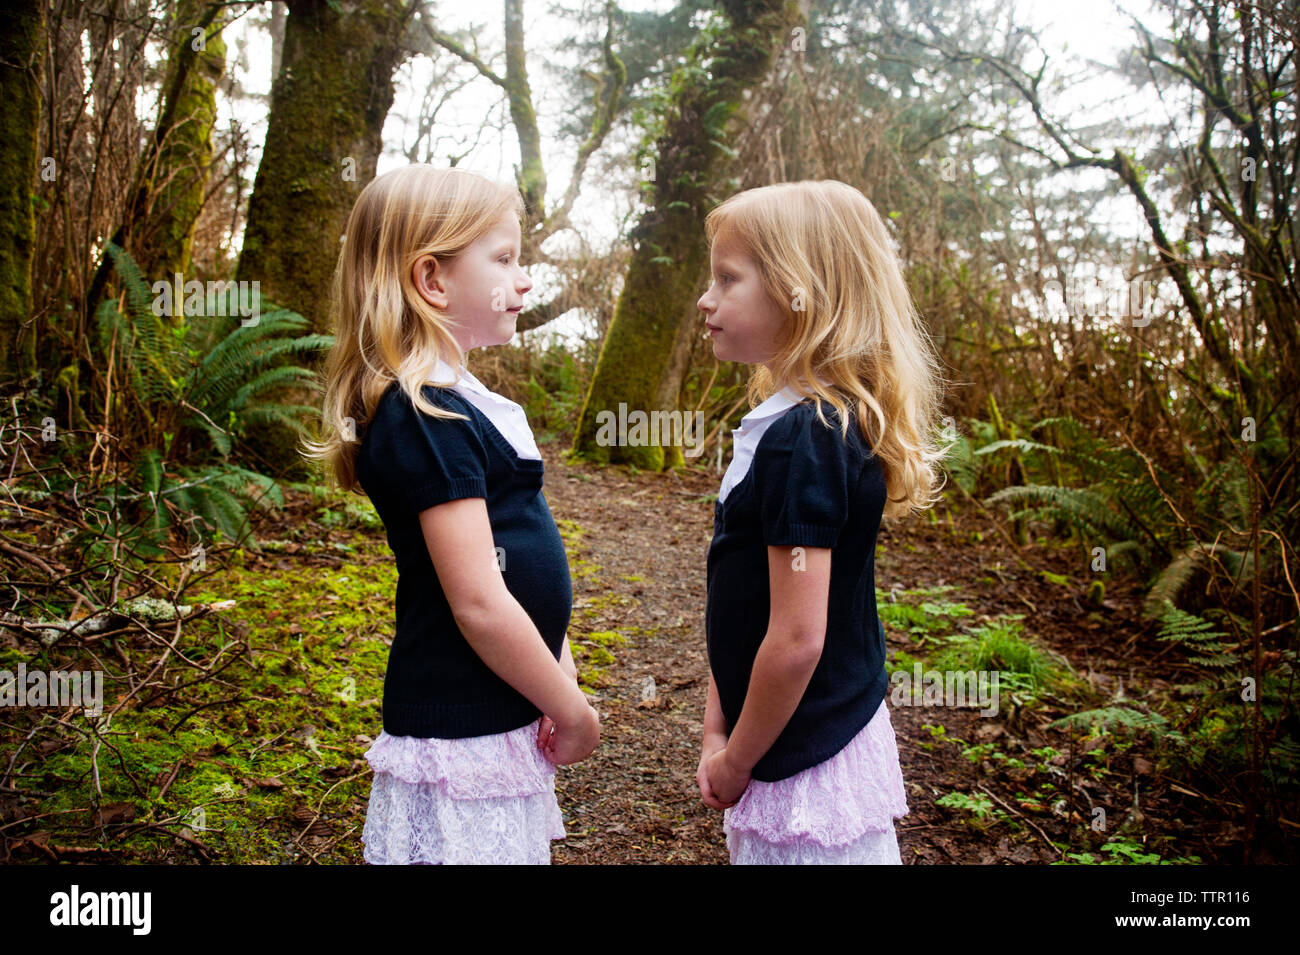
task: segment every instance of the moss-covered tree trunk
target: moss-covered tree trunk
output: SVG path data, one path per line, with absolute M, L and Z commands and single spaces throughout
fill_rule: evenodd
M 156 186 L 148 191 L 152 203 L 133 243 L 142 273 L 149 278 L 168 278 L 175 272 L 185 273 L 189 266 L 194 227 L 202 207 L 212 155 L 212 135 L 217 116 L 215 93 L 225 68 L 225 44 L 221 34 L 228 15 L 225 8 L 214 8 L 203 0 L 178 0 L 173 24 L 167 75 L 164 80 L 165 104 L 161 127 L 166 131 L 158 146 L 156 163 L 149 177 Z M 208 9 L 215 12 L 209 21 Z
M 42 57 L 45 41 L 45 0 L 12 0 L 0 15 L 0 129 L 4 130 L 0 148 L 0 371 L 6 378 L 24 376 L 35 371 L 35 330 L 22 331 L 31 314 L 31 278 L 36 229 L 31 195 L 36 181 Z
M 530 226 L 545 219 L 545 203 L 546 176 L 541 154 L 541 146 L 530 86 L 527 76 L 523 26 L 523 0 L 504 0 L 504 23 L 507 61 L 506 86 L 512 119 L 520 145 L 521 162 L 516 172 L 517 181 L 523 198 Z
M 194 226 L 203 202 L 208 169 L 211 159 L 211 135 L 216 119 L 215 91 L 225 63 L 225 49 L 221 34 L 228 15 L 226 4 L 209 0 L 178 0 L 170 30 L 168 63 L 162 93 L 162 107 L 149 144 L 134 172 L 130 202 L 110 241 L 129 252 L 147 279 L 165 278 L 187 266 Z M 114 268 L 107 252 L 102 257 L 87 296 L 86 313 L 88 321 L 97 309 Z
M 719 5 L 723 17 L 706 27 L 688 55 L 687 63 L 674 74 L 664 131 L 656 146 L 654 203 L 632 232 L 633 255 L 615 313 L 605 337 L 575 435 L 574 451 L 591 460 L 626 463 L 657 470 L 681 460 L 679 448 L 668 453 L 654 442 L 637 446 L 600 443 L 600 414 L 605 410 L 618 417 L 621 402 L 629 412 L 673 411 L 682 372 L 682 343 L 689 334 L 693 304 L 709 256 L 703 233 L 703 217 L 719 199 L 730 155 L 725 145 L 743 120 L 743 94 L 761 81 L 771 67 L 776 49 L 790 41 L 804 14 L 799 4 L 785 0 L 724 0 Z
M 414 6 L 413 0 L 289 0 L 281 67 L 273 83 L 267 135 L 248 210 L 248 221 L 237 273 L 238 281 L 259 281 L 261 298 L 303 313 L 316 331 L 328 333 L 328 295 L 346 217 L 362 187 L 374 177 L 381 146 L 381 130 L 394 97 L 393 72 L 402 56 L 401 38 Z

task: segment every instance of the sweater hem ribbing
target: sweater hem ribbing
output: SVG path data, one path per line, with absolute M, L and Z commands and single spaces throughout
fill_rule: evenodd
M 792 523 L 787 526 L 783 532 L 777 532 L 764 542 L 770 546 L 804 546 L 820 548 L 835 548 L 841 533 L 841 528 L 828 526 L 798 523 Z
M 423 738 L 445 738 L 449 739 L 491 735 L 512 731 L 533 722 L 543 714 L 526 699 L 521 699 L 468 704 L 418 703 L 385 703 L 382 708 L 383 730 L 391 736 L 407 736 Z
M 781 741 L 759 760 L 751 772 L 751 778 L 763 782 L 777 782 L 824 762 L 839 753 L 870 722 L 886 694 L 866 696 L 854 719 L 848 725 L 852 728 L 837 735 L 832 742 L 813 747 L 783 747 L 775 753 Z

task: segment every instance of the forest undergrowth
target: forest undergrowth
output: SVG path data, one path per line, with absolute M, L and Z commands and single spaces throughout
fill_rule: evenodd
M 25 640 L 6 629 L 0 669 L 102 665 L 109 675 L 102 716 L 30 708 L 5 710 L 0 825 L 5 861 L 356 863 L 362 860 L 361 834 L 370 776 L 363 752 L 381 728 L 380 703 L 396 576 L 381 525 L 367 501 L 301 485 L 288 488 L 283 506 L 256 520 L 257 545 L 221 550 L 185 586 L 182 622 L 156 626 L 172 657 L 147 675 L 129 664 L 147 658 L 150 643 L 128 625 L 82 642 Z M 1241 821 L 1229 802 L 1195 786 L 1169 743 L 1168 717 L 1186 673 L 1159 625 L 1143 619 L 1141 588 L 1120 579 L 1094 604 L 1069 546 L 1040 539 L 1014 548 L 981 510 L 961 503 L 886 525 L 878 549 L 878 599 L 894 672 L 908 674 L 996 671 L 999 676 L 997 713 L 981 716 L 980 701 L 954 707 L 894 680 L 890 700 L 911 811 L 897 824 L 906 862 L 1137 864 L 1241 861 Z M 700 804 L 694 780 L 706 680 L 703 633 L 703 570 L 718 475 L 707 466 L 659 475 L 566 462 L 553 441 L 545 445 L 548 496 L 568 549 L 576 599 L 570 632 L 584 685 L 603 718 L 603 746 L 591 760 L 559 771 L 558 788 L 570 838 L 555 846 L 557 863 L 726 862 L 720 815 Z

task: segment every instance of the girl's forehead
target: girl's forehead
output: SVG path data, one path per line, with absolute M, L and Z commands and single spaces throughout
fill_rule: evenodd
M 488 245 L 493 245 L 503 242 L 518 242 L 521 237 L 521 229 L 518 221 L 513 215 L 506 215 L 493 224 L 491 228 L 481 236 L 479 242 Z
M 735 266 L 741 266 L 751 261 L 741 244 L 731 239 L 721 239 L 714 242 L 711 248 L 711 258 L 716 265 L 724 263 Z
M 521 230 L 518 219 L 513 214 L 506 214 L 495 222 L 490 232 L 510 236 L 519 234 Z

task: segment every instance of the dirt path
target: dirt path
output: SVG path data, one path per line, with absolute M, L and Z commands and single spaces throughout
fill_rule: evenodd
M 679 476 L 632 475 L 622 470 L 565 465 L 558 461 L 550 445 L 546 450 L 548 500 L 557 520 L 573 520 L 581 529 L 581 560 L 594 566 L 591 575 L 575 574 L 573 633 L 624 629 L 629 641 L 611 648 L 616 660 L 605 672 L 596 706 L 602 717 L 602 741 L 597 757 L 561 771 L 559 787 L 570 835 L 553 853 L 556 863 L 726 863 L 720 815 L 701 804 L 694 779 L 708 676 L 703 633 L 706 552 L 712 529 L 712 504 L 704 497 L 717 489 L 709 478 L 689 473 Z

